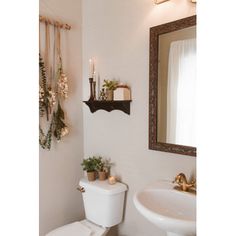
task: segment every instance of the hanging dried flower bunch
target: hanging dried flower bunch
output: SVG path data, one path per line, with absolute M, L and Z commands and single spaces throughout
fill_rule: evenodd
M 58 108 L 56 112 L 55 111 L 53 115 L 54 125 L 54 136 L 56 137 L 57 141 L 60 141 L 62 137 L 69 133 L 69 131 L 67 127 L 64 122 L 65 117 L 64 116 L 64 112 L 61 107 L 60 103 L 58 103 Z
M 56 106 L 56 93 L 51 90 L 53 89 L 49 88 L 48 91 L 48 97 L 50 108 L 52 108 L 55 104 Z
M 68 98 L 68 80 L 66 75 L 64 75 L 66 74 L 62 72 L 62 68 L 63 67 L 59 68 L 59 76 L 57 84 L 58 84 L 58 92 L 61 97 L 65 99 Z
M 42 128 L 43 127 L 39 126 L 39 142 L 42 148 L 50 150 L 53 136 L 59 141 L 66 135 L 69 133 L 69 130 L 65 123 L 65 115 L 60 103 L 60 98 L 64 99 L 68 97 L 68 80 L 65 74 L 62 69 L 62 63 L 60 45 L 60 29 L 54 27 L 54 48 L 57 48 L 57 51 L 54 51 L 53 57 L 53 65 L 51 66 L 49 65 L 50 39 L 49 35 L 50 33 L 48 28 L 49 26 L 45 23 L 45 46 L 46 44 L 45 53 L 45 64 L 40 54 L 39 57 L 40 82 L 39 89 L 39 107 L 40 117 L 44 117 L 45 114 L 48 122 L 49 120 L 49 124 L 44 123 L 45 127 L 49 125 L 48 130 L 45 134 Z M 58 67 L 56 75 L 51 72 L 55 70 L 55 59 L 57 53 L 57 67 Z M 50 81 L 47 77 L 47 73 L 49 70 L 50 67 L 50 77 Z M 56 112 L 55 110 L 56 104 L 57 106 Z
M 56 30 L 58 31 L 54 33 L 57 33 L 57 44 L 56 44 L 58 56 L 59 65 L 58 66 L 58 77 L 57 75 L 58 81 L 57 83 L 58 87 L 58 94 L 64 99 L 66 99 L 68 96 L 68 80 L 66 75 L 63 70 L 63 66 L 61 52 L 61 43 L 60 30 Z

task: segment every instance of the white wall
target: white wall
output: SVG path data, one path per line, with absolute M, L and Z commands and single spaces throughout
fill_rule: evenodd
M 49 231 L 57 227 L 82 218 L 83 216 L 83 208 L 81 195 L 76 189 L 79 179 L 83 173 L 80 165 L 83 154 L 83 127 L 82 106 L 81 102 L 82 96 L 81 47 L 81 1 L 77 0 L 40 0 L 40 14 L 55 19 L 60 20 L 72 25 L 72 30 L 66 32 L 66 34 L 62 34 L 62 38 L 64 70 L 68 76 L 69 82 L 69 97 L 64 104 L 64 108 L 67 118 L 67 124 L 69 124 L 70 133 L 59 143 L 53 142 L 51 151 L 47 151 L 40 149 L 39 163 L 40 173 L 40 235 L 42 236 Z
M 93 114 L 89 110 L 87 106 L 83 104 L 84 130 L 84 148 L 85 156 L 99 154 L 105 157 L 109 157 L 117 164 L 112 170 L 113 174 L 121 176 L 123 182 L 128 183 L 129 189 L 127 199 L 124 223 L 120 225 L 117 229 L 111 231 L 109 235 L 136 236 L 165 236 L 164 232 L 155 227 L 141 216 L 135 208 L 132 199 L 135 192 L 145 186 L 145 185 L 158 179 L 173 179 L 176 174 L 183 172 L 189 176 L 191 172 L 195 172 L 195 158 L 191 157 L 149 150 L 148 149 L 148 106 L 149 52 L 149 28 L 153 26 L 190 16 L 195 14 L 195 5 L 186 0 L 173 0 L 157 6 L 153 4 L 154 0 L 101 0 L 97 1 L 91 0 L 83 0 L 82 3 L 83 22 L 82 20 L 83 38 L 83 99 L 87 100 L 89 96 L 88 69 L 88 59 L 93 56 L 97 59 L 97 71 L 100 73 L 101 79 L 111 79 L 115 78 L 128 83 L 132 89 L 131 115 L 129 116 L 119 111 L 113 111 L 109 113 L 101 110 Z

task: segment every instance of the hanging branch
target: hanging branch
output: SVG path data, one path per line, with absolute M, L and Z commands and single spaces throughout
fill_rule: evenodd
M 62 137 L 66 135 L 68 133 L 68 129 L 66 125 L 63 120 L 65 119 L 64 112 L 61 107 L 60 103 L 58 103 L 58 107 L 57 111 L 53 113 L 54 127 L 54 135 L 58 141 L 60 141 Z
M 46 79 L 47 79 L 46 75 L 46 71 L 44 63 L 42 58 L 39 52 L 39 66 L 41 73 L 41 77 L 43 89 L 46 90 Z
M 60 29 L 57 29 L 57 45 L 58 61 L 59 59 L 58 66 L 58 74 L 59 76 L 57 77 L 58 93 L 62 99 L 63 97 L 65 100 L 68 96 L 68 79 L 66 75 L 63 71 L 63 67 L 61 51 L 61 42 Z

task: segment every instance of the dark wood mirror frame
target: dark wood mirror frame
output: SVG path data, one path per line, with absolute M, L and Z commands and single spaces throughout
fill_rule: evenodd
M 194 147 L 166 143 L 158 142 L 157 139 L 157 114 L 158 106 L 157 102 L 158 92 L 158 55 L 159 35 L 163 34 L 182 29 L 196 25 L 196 15 L 189 17 L 185 18 L 172 22 L 164 24 L 150 28 L 150 49 L 149 47 L 150 52 L 149 57 L 150 55 L 149 68 L 149 149 L 154 150 L 179 154 L 191 156 L 196 156 L 196 148 Z

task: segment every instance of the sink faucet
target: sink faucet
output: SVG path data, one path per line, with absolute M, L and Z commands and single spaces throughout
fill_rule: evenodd
M 189 190 L 190 192 L 190 189 L 194 188 L 196 192 L 195 186 L 196 188 L 196 183 L 197 182 L 193 181 L 189 183 L 188 182 L 186 177 L 185 174 L 181 173 L 180 173 L 174 178 L 176 179 L 172 182 L 178 184 L 177 188 L 175 189 L 180 189 L 180 190 L 188 192 Z

